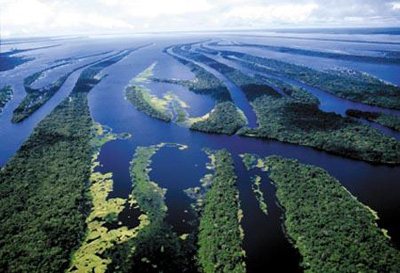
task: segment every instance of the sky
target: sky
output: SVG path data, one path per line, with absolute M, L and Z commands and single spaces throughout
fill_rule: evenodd
M 400 27 L 400 1 L 370 0 L 336 0 L 330 1 L 320 0 L 175 0 L 7 0 L 0 0 L 0 24 L 1 37 L 34 36 L 57 36 L 62 35 L 145 32 L 223 30 L 244 29 L 258 29 L 312 27 Z

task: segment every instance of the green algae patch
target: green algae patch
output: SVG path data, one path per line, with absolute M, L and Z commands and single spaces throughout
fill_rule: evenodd
M 119 260 L 114 260 L 110 268 L 110 272 L 120 271 L 120 268 L 125 268 L 124 272 L 197 272 L 194 257 L 194 234 L 176 234 L 171 225 L 167 223 L 166 219 L 168 209 L 165 203 L 165 195 L 167 190 L 159 186 L 156 181 L 151 181 L 149 174 L 151 170 L 152 157 L 162 148 L 170 147 L 182 150 L 186 150 L 188 146 L 174 143 L 160 143 L 160 144 L 144 147 L 137 147 L 133 158 L 131 164 L 130 170 L 132 182 L 132 189 L 130 198 L 135 200 L 134 205 L 139 207 L 148 217 L 148 225 L 139 231 L 136 237 L 124 243 L 113 251 L 113 257 L 118 257 Z
M 105 256 L 106 251 L 110 250 L 118 244 L 121 244 L 137 236 L 139 230 L 150 224 L 145 214 L 139 215 L 140 225 L 132 229 L 125 227 L 109 230 L 104 226 L 107 221 L 107 217 L 112 214 L 118 215 L 124 208 L 126 200 L 119 198 L 107 198 L 112 189 L 113 182 L 111 173 L 102 174 L 98 172 L 93 172 L 90 178 L 90 184 L 88 196 L 92 199 L 92 209 L 86 221 L 88 229 L 86 237 L 79 249 L 74 253 L 71 266 L 68 272 L 106 272 L 108 266 L 112 261 L 110 257 Z
M 268 208 L 266 203 L 265 202 L 263 192 L 262 192 L 260 187 L 262 179 L 260 176 L 257 175 L 251 178 L 252 182 L 252 189 L 255 196 L 259 204 L 259 206 L 263 213 L 267 215 L 268 213 Z
M 89 186 L 86 194 L 90 200 L 92 205 L 90 213 L 86 219 L 87 229 L 87 233 L 85 238 L 81 245 L 73 255 L 68 272 L 92 272 L 101 273 L 107 271 L 107 266 L 112 262 L 111 258 L 106 255 L 106 252 L 114 248 L 117 244 L 121 244 L 135 237 L 140 229 L 149 224 L 147 215 L 143 214 L 139 216 L 140 223 L 137 227 L 130 229 L 124 226 L 110 230 L 104 226 L 110 219 L 115 220 L 125 207 L 126 200 L 121 198 L 111 198 L 107 199 L 113 188 L 112 172 L 103 174 L 94 170 L 100 164 L 97 160 L 99 148 L 109 141 L 120 138 L 126 138 L 129 134 L 123 134 L 120 135 L 112 133 L 112 129 L 94 121 L 92 128 L 93 139 L 92 140 L 92 146 L 94 149 L 94 154 L 92 158 L 91 174 L 89 180 Z
M 154 68 L 156 67 L 157 63 L 158 62 L 154 62 L 147 68 L 142 72 L 130 81 L 131 84 L 144 83 L 148 82 L 150 78 L 154 75 Z

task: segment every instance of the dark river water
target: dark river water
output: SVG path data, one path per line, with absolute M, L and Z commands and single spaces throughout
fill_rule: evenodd
M 325 169 L 362 202 L 378 212 L 380 219 L 378 223 L 381 228 L 387 229 L 395 245 L 400 249 L 400 167 L 376 165 L 332 155 L 315 149 L 272 141 L 244 137 L 208 134 L 188 130 L 173 123 L 167 123 L 151 118 L 135 109 L 124 97 L 124 88 L 131 79 L 157 61 L 154 71 L 156 77 L 163 78 L 194 79 L 189 69 L 161 50 L 170 45 L 221 38 L 206 34 L 180 37 L 174 36 L 139 36 L 135 37 L 78 39 L 67 41 L 60 47 L 34 52 L 37 59 L 11 70 L 0 74 L 1 84 L 12 84 L 15 89 L 14 98 L 0 116 L 0 166 L 5 164 L 27 138 L 36 124 L 70 93 L 80 71 L 73 73 L 64 85 L 52 99 L 29 118 L 20 124 L 10 124 L 12 111 L 24 97 L 23 78 L 41 69 L 55 59 L 101 52 L 114 51 L 146 44 L 150 42 L 155 43 L 150 46 L 134 52 L 121 61 L 107 68 L 103 72 L 109 75 L 89 93 L 90 112 L 94 120 L 110 127 L 117 133 L 128 132 L 132 134 L 132 139 L 112 141 L 102 147 L 99 157 L 101 165 L 98 169 L 102 172 L 112 172 L 114 176 L 114 190 L 110 196 L 127 197 L 131 189 L 131 182 L 129 174 L 129 165 L 137 147 L 169 142 L 184 144 L 190 147 L 186 150 L 166 147 L 154 155 L 150 177 L 162 187 L 167 189 L 166 202 L 168 209 L 167 220 L 179 235 L 192 230 L 188 223 L 193 217 L 189 209 L 191 201 L 182 190 L 200 185 L 199 180 L 208 172 L 204 165 L 209 161 L 202 148 L 220 149 L 225 148 L 232 154 L 238 178 L 238 187 L 244 216 L 242 224 L 245 233 L 244 246 L 247 256 L 248 272 L 260 272 L 258 268 L 264 268 L 271 272 L 300 272 L 300 256 L 287 239 L 283 227 L 283 212 L 276 200 L 274 186 L 270 184 L 266 174 L 260 174 L 263 179 L 262 187 L 269 210 L 269 215 L 263 214 L 252 191 L 250 177 L 256 173 L 245 169 L 238 155 L 247 152 L 256 153 L 263 156 L 274 154 L 297 159 L 304 163 L 315 165 Z M 193 94 L 185 88 L 170 84 L 151 83 L 147 86 L 157 95 L 170 91 L 176 94 L 191 107 L 188 111 L 193 115 L 202 115 L 213 109 L 213 101 L 205 96 Z M 322 110 L 333 111 L 343 114 L 345 109 L 353 107 L 354 103 L 344 101 L 328 94 L 324 91 L 307 88 L 320 98 Z M 346 67 L 364 69 L 372 74 L 399 85 L 388 65 L 352 63 Z M 252 115 L 246 104 L 239 88 L 231 85 L 229 90 L 248 118 Z M 344 66 L 343 61 L 328 60 L 322 59 L 321 68 L 326 68 L 326 63 L 338 66 Z M 306 62 L 307 57 L 294 55 L 290 58 L 295 62 Z M 126 211 L 122 220 L 131 224 L 135 221 Z M 381 46 L 386 49 L 391 45 L 373 44 L 368 46 L 378 50 Z M 257 38 L 257 42 L 268 43 L 268 39 Z M 329 44 L 333 49 L 338 42 L 331 41 Z M 240 37 L 236 34 L 231 40 L 240 41 Z M 313 59 L 313 66 L 318 66 L 318 61 Z M 399 66 L 393 66 L 394 71 L 399 71 Z M 346 43 L 346 47 L 351 47 L 354 43 Z M 287 47 L 288 39 L 282 41 Z M 243 38 L 243 42 L 248 42 L 248 38 Z M 274 43 L 278 43 L 277 39 L 273 39 Z M 360 45 L 354 42 L 355 47 Z

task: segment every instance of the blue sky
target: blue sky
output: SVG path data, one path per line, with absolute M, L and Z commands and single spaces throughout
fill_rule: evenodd
M 368 0 L 341 0 L 333 1 L 311 0 L 203 0 L 60 0 L 0 0 L 1 6 L 1 37 L 26 36 L 35 36 L 114 33 L 189 30 L 256 29 L 306 27 L 377 27 L 400 26 L 400 1 Z

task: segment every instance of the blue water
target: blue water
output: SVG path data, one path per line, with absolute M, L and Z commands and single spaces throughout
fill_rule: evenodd
M 137 146 L 146 146 L 164 142 L 173 142 L 188 145 L 190 149 L 182 151 L 172 148 L 163 148 L 153 159 L 151 178 L 162 187 L 167 189 L 166 200 L 169 215 L 167 220 L 178 234 L 186 232 L 191 228 L 187 223 L 194 216 L 187 212 L 190 201 L 182 191 L 187 188 L 199 185 L 199 180 L 207 171 L 204 166 L 208 160 L 202 149 L 206 147 L 217 149 L 226 148 L 233 156 L 238 178 L 238 187 L 244 216 L 242 223 L 245 233 L 244 247 L 246 251 L 249 272 L 259 272 L 256 268 L 270 268 L 272 272 L 280 271 L 289 272 L 302 271 L 298 266 L 300 257 L 285 237 L 281 219 L 283 212 L 276 203 L 275 190 L 266 176 L 262 187 L 270 212 L 267 217 L 259 210 L 257 201 L 252 192 L 249 176 L 255 173 L 246 171 L 238 155 L 245 152 L 253 152 L 264 156 L 275 154 L 299 159 L 301 162 L 322 167 L 335 177 L 353 194 L 362 202 L 377 211 L 380 217 L 379 226 L 388 230 L 396 246 L 400 248 L 400 222 L 398 218 L 400 211 L 400 167 L 394 167 L 372 164 L 336 156 L 310 148 L 272 141 L 244 137 L 208 134 L 188 130 L 173 123 L 167 123 L 151 118 L 135 109 L 124 97 L 124 88 L 130 80 L 156 61 L 155 76 L 162 78 L 194 79 L 190 70 L 162 51 L 165 47 L 176 44 L 220 38 L 212 35 L 172 36 L 147 36 L 106 39 L 78 39 L 62 41 L 62 46 L 50 49 L 44 54 L 33 53 L 37 59 L 0 74 L 1 83 L 9 83 L 15 87 L 15 95 L 0 117 L 0 165 L 4 165 L 31 133 L 36 124 L 46 116 L 61 101 L 69 94 L 80 72 L 74 73 L 54 97 L 29 118 L 20 124 L 10 124 L 11 113 L 22 99 L 25 93 L 22 84 L 23 78 L 37 71 L 41 67 L 55 59 L 133 47 L 152 42 L 152 46 L 134 52 L 126 58 L 104 70 L 109 75 L 89 93 L 89 103 L 91 114 L 94 120 L 110 127 L 117 133 L 128 132 L 132 134 L 132 139 L 112 141 L 102 147 L 99 157 L 101 165 L 98 169 L 103 172 L 114 172 L 114 189 L 112 196 L 128 197 L 131 189 L 131 182 L 129 174 L 129 164 Z M 209 97 L 194 94 L 185 88 L 174 85 L 148 84 L 152 91 L 159 95 L 167 91 L 171 91 L 177 94 L 188 104 L 192 115 L 201 115 L 213 108 L 213 102 Z M 326 95 L 323 99 L 320 93 L 321 109 L 343 112 L 347 104 L 342 100 Z M 234 101 L 243 106 L 247 103 L 239 96 Z M 240 93 L 241 89 L 230 89 L 231 94 Z M 133 221 L 126 212 L 124 222 Z M 329 59 L 338 66 L 342 63 Z M 383 67 L 375 66 L 376 71 Z

